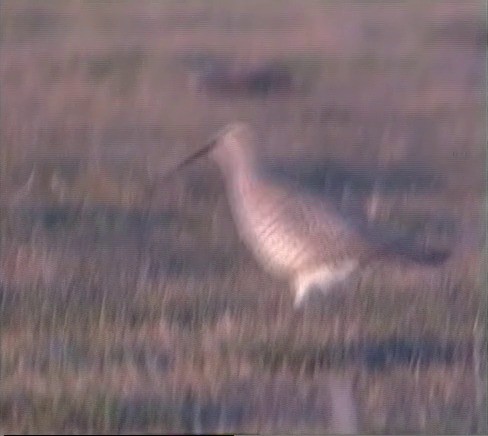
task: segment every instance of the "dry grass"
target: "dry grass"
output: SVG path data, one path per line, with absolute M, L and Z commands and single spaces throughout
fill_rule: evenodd
M 96 2 L 42 2 L 5 0 L 1 4 L 0 99 L 0 430 L 7 432 L 251 432 L 324 433 L 332 426 L 329 378 L 338 373 L 350 380 L 362 432 L 390 433 L 484 434 L 486 430 L 486 305 L 483 276 L 486 116 L 485 91 L 486 22 L 482 18 L 483 2 L 320 2 L 234 1 Z M 435 271 L 379 265 L 337 298 L 311 305 L 295 314 L 287 287 L 264 274 L 238 240 L 216 169 L 203 160 L 163 184 L 159 178 L 225 123 L 238 119 L 252 122 L 263 137 L 263 151 L 314 190 L 335 196 L 347 207 L 349 188 L 352 206 L 367 200 L 371 219 L 391 233 L 402 232 L 420 244 L 456 245 L 453 257 Z M 306 90 L 282 95 L 219 95 L 190 88 L 187 58 L 211 59 L 219 56 L 243 66 L 277 61 L 299 76 L 313 67 Z

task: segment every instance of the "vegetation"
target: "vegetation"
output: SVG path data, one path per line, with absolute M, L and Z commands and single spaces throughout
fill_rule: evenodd
M 486 434 L 486 306 L 483 261 L 485 190 L 485 80 L 486 26 L 482 1 L 378 3 L 245 1 L 85 2 L 43 2 L 4 0 L 0 6 L 0 188 L 0 431 L 24 433 L 55 432 L 288 432 L 325 433 L 329 426 L 330 401 L 326 375 L 336 372 L 351 379 L 363 433 Z M 388 168 L 397 168 L 383 179 L 371 218 L 426 245 L 447 243 L 456 249 L 446 264 L 434 270 L 380 265 L 329 299 L 319 298 L 300 312 L 294 312 L 287 286 L 263 273 L 236 236 L 217 170 L 204 159 L 167 181 L 160 178 L 224 124 L 237 119 L 252 122 L 263 137 L 263 151 L 280 161 L 322 162 L 332 180 L 322 179 L 324 189 L 342 194 L 350 181 L 353 199 L 372 199 L 374 180 Z M 278 63 L 308 82 L 306 87 L 285 93 L 222 95 L 189 87 L 189 66 L 181 60 L 194 55 L 221 57 L 243 66 Z M 333 169 L 346 164 L 364 171 L 336 177 Z M 404 182 L 403 174 L 418 174 Z

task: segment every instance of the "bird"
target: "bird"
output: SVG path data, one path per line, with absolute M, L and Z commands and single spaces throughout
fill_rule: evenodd
M 222 174 L 228 201 L 234 222 L 240 237 L 262 267 L 275 277 L 287 280 L 294 293 L 294 308 L 300 308 L 312 291 L 319 290 L 326 295 L 337 284 L 344 281 L 373 261 L 386 258 L 409 258 L 414 262 L 434 264 L 442 263 L 449 255 L 448 251 L 423 254 L 394 253 L 391 244 L 371 239 L 354 221 L 343 214 L 333 201 L 322 197 L 318 198 L 304 191 L 283 183 L 272 176 L 261 163 L 256 152 L 259 142 L 253 129 L 249 124 L 237 121 L 229 124 L 219 131 L 199 150 L 182 161 L 176 168 L 180 169 L 207 153 L 218 166 Z

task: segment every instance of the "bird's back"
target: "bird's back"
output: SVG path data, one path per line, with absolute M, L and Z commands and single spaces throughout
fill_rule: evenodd
M 295 190 L 260 175 L 256 170 L 252 175 L 248 174 L 242 177 L 236 177 L 229 184 L 229 199 L 239 233 L 250 248 L 269 267 L 278 272 L 290 273 L 323 265 L 335 266 L 350 260 L 362 261 L 373 255 L 375 250 L 362 236 L 339 212 L 334 206 L 325 199 L 319 199 L 300 191 Z

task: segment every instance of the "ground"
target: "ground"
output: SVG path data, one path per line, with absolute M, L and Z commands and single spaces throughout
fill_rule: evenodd
M 0 430 L 4 432 L 248 432 L 324 433 L 331 429 L 335 379 L 348 380 L 361 433 L 486 434 L 486 308 L 483 258 L 484 243 L 486 112 L 486 3 L 481 1 L 437 2 L 276 1 L 44 2 L 6 0 L 1 2 L 0 77 Z M 349 199 L 364 199 L 371 221 L 406 235 L 420 245 L 444 244 L 454 249 L 447 263 L 433 269 L 380 265 L 346 288 L 338 300 L 319 299 L 296 312 L 287 284 L 266 275 L 238 239 L 217 168 L 204 158 L 166 180 L 162 177 L 226 123 L 238 120 L 253 123 L 261 138 L 263 153 L 318 194 L 336 196 L 346 211 Z M 238 72 L 279 64 L 296 82 L 278 74 L 283 90 L 244 80 Z M 219 90 L 223 79 L 233 85 Z

